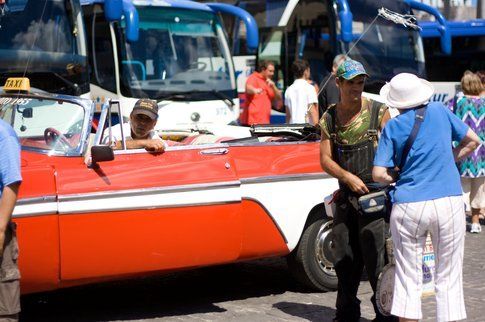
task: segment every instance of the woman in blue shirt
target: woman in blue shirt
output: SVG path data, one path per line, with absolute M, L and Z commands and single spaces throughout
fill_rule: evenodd
M 398 109 L 400 114 L 386 124 L 381 136 L 374 162 L 373 178 L 376 182 L 396 184 L 391 194 L 393 205 L 390 223 L 396 263 L 396 271 L 393 302 L 391 313 L 400 317 L 400 321 L 417 321 L 422 318 L 421 306 L 422 278 L 422 256 L 428 230 L 431 234 L 435 253 L 435 284 L 438 321 L 452 321 L 466 318 L 462 286 L 462 270 L 465 228 L 465 216 L 460 177 L 454 162 L 469 155 L 479 145 L 479 138 L 473 131 L 442 104 L 437 102 L 428 103 L 434 91 L 430 83 L 411 74 L 403 73 L 397 75 L 380 90 L 389 107 Z M 401 162 L 404 147 L 413 127 L 416 114 L 414 109 L 426 105 L 424 119 L 414 142 L 401 169 L 396 169 Z M 452 149 L 452 141 L 461 142 L 456 148 Z

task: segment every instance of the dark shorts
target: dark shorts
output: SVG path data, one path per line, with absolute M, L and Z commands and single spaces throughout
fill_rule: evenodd
M 15 315 L 20 312 L 20 274 L 17 261 L 19 252 L 16 234 L 16 223 L 11 222 L 6 232 L 3 255 L 0 259 L 0 321 L 3 317 L 8 316 Z

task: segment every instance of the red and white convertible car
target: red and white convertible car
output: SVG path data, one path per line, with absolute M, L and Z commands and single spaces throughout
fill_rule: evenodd
M 104 106 L 97 127 L 94 118 L 95 104 L 91 101 L 75 97 L 14 92 L 0 94 L 0 117 L 13 126 L 20 139 L 22 147 L 21 161 L 23 181 L 13 217 L 18 226 L 22 293 L 29 293 L 103 281 L 266 257 L 288 255 L 289 266 L 298 278 L 308 286 L 321 290 L 335 289 L 337 280 L 330 259 L 328 234 L 331 228 L 331 220 L 325 216 L 323 198 L 337 188 L 337 182 L 322 171 L 319 164 L 319 136 L 312 127 L 298 126 L 229 127 L 222 129 L 195 129 L 159 132 L 164 138 L 178 142 L 159 155 L 142 150 L 113 150 L 102 142 L 110 132 L 111 108 L 115 113 L 117 104 L 113 102 Z

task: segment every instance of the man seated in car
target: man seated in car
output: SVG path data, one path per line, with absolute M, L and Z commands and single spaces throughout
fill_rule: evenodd
M 125 137 L 126 145 L 126 149 L 136 149 L 143 148 L 151 152 L 164 152 L 167 144 L 162 140 L 154 129 L 158 118 L 158 106 L 155 101 L 148 99 L 139 99 L 135 104 L 130 116 L 130 123 L 123 123 L 123 133 Z M 112 128 L 112 141 L 115 149 L 122 149 L 121 132 L 121 128 L 119 125 Z

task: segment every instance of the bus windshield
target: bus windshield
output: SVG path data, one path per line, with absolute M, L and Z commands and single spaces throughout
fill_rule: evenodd
M 201 11 L 150 6 L 144 7 L 137 7 L 139 15 L 139 40 L 133 43 L 125 42 L 122 47 L 121 82 L 121 90 L 123 95 L 133 97 L 148 97 L 154 99 L 162 99 L 172 97 L 177 94 L 184 94 L 204 92 L 222 92 L 229 96 L 234 96 L 235 90 L 235 81 L 232 70 L 232 63 L 222 27 L 213 13 Z
M 249 10 L 267 10 L 266 17 L 254 14 L 259 23 L 265 23 L 267 27 L 261 29 L 258 60 L 267 59 L 275 62 L 276 77 L 282 88 L 289 86 L 293 80 L 290 65 L 296 59 L 307 59 L 311 67 L 312 79 L 319 84 L 324 84 L 332 68 L 332 61 L 337 54 L 345 53 L 350 49 L 349 57 L 362 62 L 371 77 L 366 82 L 365 90 L 372 93 L 377 93 L 384 83 L 400 72 L 411 72 L 421 77 L 425 76 L 423 45 L 419 32 L 394 23 L 377 16 L 379 8 L 383 7 L 401 14 L 410 14 L 410 6 L 403 1 L 387 0 L 357 0 L 347 1 L 352 19 L 352 42 L 344 42 L 341 28 L 343 23 L 339 14 L 340 7 L 333 1 L 311 0 L 292 1 L 258 2 L 258 7 L 253 7 L 248 3 Z
M 69 0 L 8 0 L 0 13 L 0 83 L 4 82 L 6 78 L 14 76 L 24 75 L 30 78 L 32 87 L 53 93 L 70 94 L 78 95 L 87 92 L 89 88 L 87 68 L 87 60 L 83 36 L 84 29 L 82 25 L 78 25 L 77 19 L 80 19 L 79 4 L 75 4 Z
M 405 27 L 383 19 L 379 17 L 367 32 L 357 43 L 348 56 L 363 63 L 371 77 L 368 81 L 366 89 L 371 92 L 377 92 L 383 84 L 393 76 L 401 72 L 410 72 L 416 74 L 421 77 L 425 77 L 424 53 L 419 31 L 405 28 Z M 350 6 L 353 14 L 353 23 L 352 27 L 355 41 L 349 44 L 349 49 L 353 46 L 356 40 L 367 30 L 369 26 L 376 17 L 379 8 L 383 5 L 390 10 L 401 13 L 406 13 L 408 9 L 405 3 L 399 2 L 393 0 L 383 3 L 356 1 L 349 1 Z

